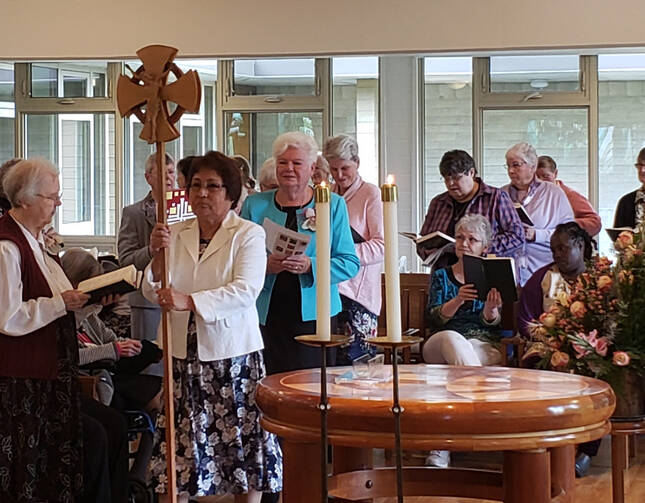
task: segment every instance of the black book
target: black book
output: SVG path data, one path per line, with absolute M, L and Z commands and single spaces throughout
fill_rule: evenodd
M 522 204 L 518 203 L 514 203 L 514 206 L 522 223 L 528 226 L 533 227 L 534 227 L 534 224 L 527 211 L 523 206 Z
M 97 276 L 88 279 L 79 283 L 77 289 L 90 295 L 90 299 L 88 300 L 88 304 L 98 303 L 104 297 L 108 295 L 122 295 L 134 291 L 139 287 L 141 280 L 142 272 L 136 270 L 133 264 L 128 266 Z
M 366 241 L 354 228 L 350 226 L 353 241 L 356 245 L 358 243 L 362 243 Z
M 400 232 L 399 234 L 412 240 L 418 245 L 428 249 L 436 249 L 441 248 L 446 245 L 455 242 L 455 239 L 440 231 L 435 231 L 428 234 L 421 236 L 414 233 L 404 232 Z
M 620 227 L 616 228 L 607 228 L 605 229 L 613 243 L 617 240 L 621 232 L 626 231 L 630 232 L 635 233 L 635 229 L 630 227 Z
M 464 254 L 463 259 L 465 284 L 473 284 L 477 290 L 479 299 L 485 301 L 490 289 L 495 288 L 501 293 L 503 303 L 518 301 L 513 258 L 507 257 L 484 257 Z

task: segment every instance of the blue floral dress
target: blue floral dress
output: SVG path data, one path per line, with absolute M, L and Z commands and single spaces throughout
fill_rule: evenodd
M 173 358 L 174 400 L 175 406 L 177 484 L 179 492 L 199 496 L 227 493 L 240 494 L 255 490 L 263 492 L 278 492 L 282 490 L 282 455 L 276 436 L 260 428 L 260 413 L 255 401 L 257 384 L 265 374 L 263 357 L 261 351 L 217 361 L 199 361 L 197 354 L 197 337 L 194 316 L 192 312 L 189 318 L 186 359 Z M 155 435 L 155 448 L 151 465 L 151 481 L 156 492 L 166 492 L 166 468 L 165 415 L 161 413 Z M 200 255 L 207 243 L 200 242 Z

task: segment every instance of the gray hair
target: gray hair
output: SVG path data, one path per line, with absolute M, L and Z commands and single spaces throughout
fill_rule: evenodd
M 346 161 L 359 162 L 358 145 L 354 138 L 345 134 L 340 134 L 327 139 L 324 145 L 323 152 L 324 157 L 328 160 L 341 159 Z
M 157 160 L 157 154 L 156 152 L 149 155 L 145 162 L 145 173 L 147 174 L 151 172 L 156 166 Z M 175 161 L 171 155 L 165 152 L 165 165 L 175 165 Z
M 316 159 L 316 168 L 321 169 L 327 173 L 327 175 L 330 175 L 330 168 L 329 163 L 326 158 L 322 155 L 319 154 Z
M 476 214 L 468 214 L 462 217 L 457 223 L 455 229 L 455 234 L 462 229 L 468 231 L 478 234 L 482 238 L 482 242 L 485 248 L 489 245 L 492 239 L 492 231 L 490 223 L 487 218 L 480 214 Z
M 26 203 L 32 203 L 36 198 L 49 178 L 57 179 L 60 173 L 53 163 L 43 158 L 33 158 L 20 161 L 8 169 L 3 178 L 2 183 L 3 190 L 12 207 L 16 208 L 21 206 Z
M 283 154 L 287 149 L 292 148 L 300 149 L 305 152 L 307 164 L 311 165 L 315 162 L 318 154 L 318 146 L 315 139 L 311 136 L 299 131 L 293 131 L 279 135 L 273 143 L 272 154 L 274 159 Z
M 80 282 L 103 273 L 103 268 L 97 259 L 89 252 L 81 248 L 71 248 L 65 252 L 61 258 L 61 265 L 66 275 L 75 288 Z
M 275 159 L 271 157 L 265 160 L 260 169 L 258 176 L 258 181 L 260 186 L 264 186 L 277 185 L 276 168 Z
M 0 165 L 0 197 L 6 198 L 6 196 L 2 186 L 4 177 L 10 168 L 22 160 L 21 158 L 13 158 Z
M 520 157 L 528 164 L 534 167 L 538 166 L 537 165 L 538 157 L 535 148 L 530 144 L 526 142 L 521 142 L 514 145 L 506 151 L 506 157 L 510 154 L 514 154 Z

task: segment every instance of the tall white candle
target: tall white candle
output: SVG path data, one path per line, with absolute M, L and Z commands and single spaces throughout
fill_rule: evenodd
M 398 233 L 397 212 L 398 190 L 392 175 L 388 175 L 387 181 L 381 188 L 381 193 L 383 204 L 384 226 L 385 254 L 386 311 L 387 327 L 387 338 L 394 341 L 401 341 L 401 318 L 400 283 L 398 261 Z
M 330 189 L 323 181 L 321 184 L 315 187 L 314 192 L 316 219 L 316 285 L 317 311 L 316 334 L 320 339 L 331 340 L 330 319 L 331 282 L 330 259 Z

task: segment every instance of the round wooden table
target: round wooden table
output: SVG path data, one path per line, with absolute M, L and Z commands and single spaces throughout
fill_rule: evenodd
M 466 497 L 500 500 L 508 503 L 566 501 L 574 479 L 574 445 L 602 437 L 612 429 L 609 420 L 615 406 L 615 398 L 610 386 L 598 380 L 569 374 L 531 370 L 494 367 L 457 367 L 437 365 L 405 365 L 399 367 L 400 377 L 402 447 L 409 450 L 504 451 L 503 473 L 477 470 L 406 467 L 404 475 L 405 496 L 428 495 Z M 371 469 L 371 448 L 393 448 L 392 382 L 353 381 L 336 384 L 335 378 L 349 369 L 341 367 L 328 370 L 329 415 L 329 441 L 334 447 L 334 476 L 329 480 L 330 495 L 353 501 L 396 495 L 395 475 L 391 468 Z M 268 376 L 260 382 L 256 398 L 262 413 L 262 426 L 283 438 L 284 459 L 283 503 L 320 502 L 320 453 L 319 370 L 311 369 Z

